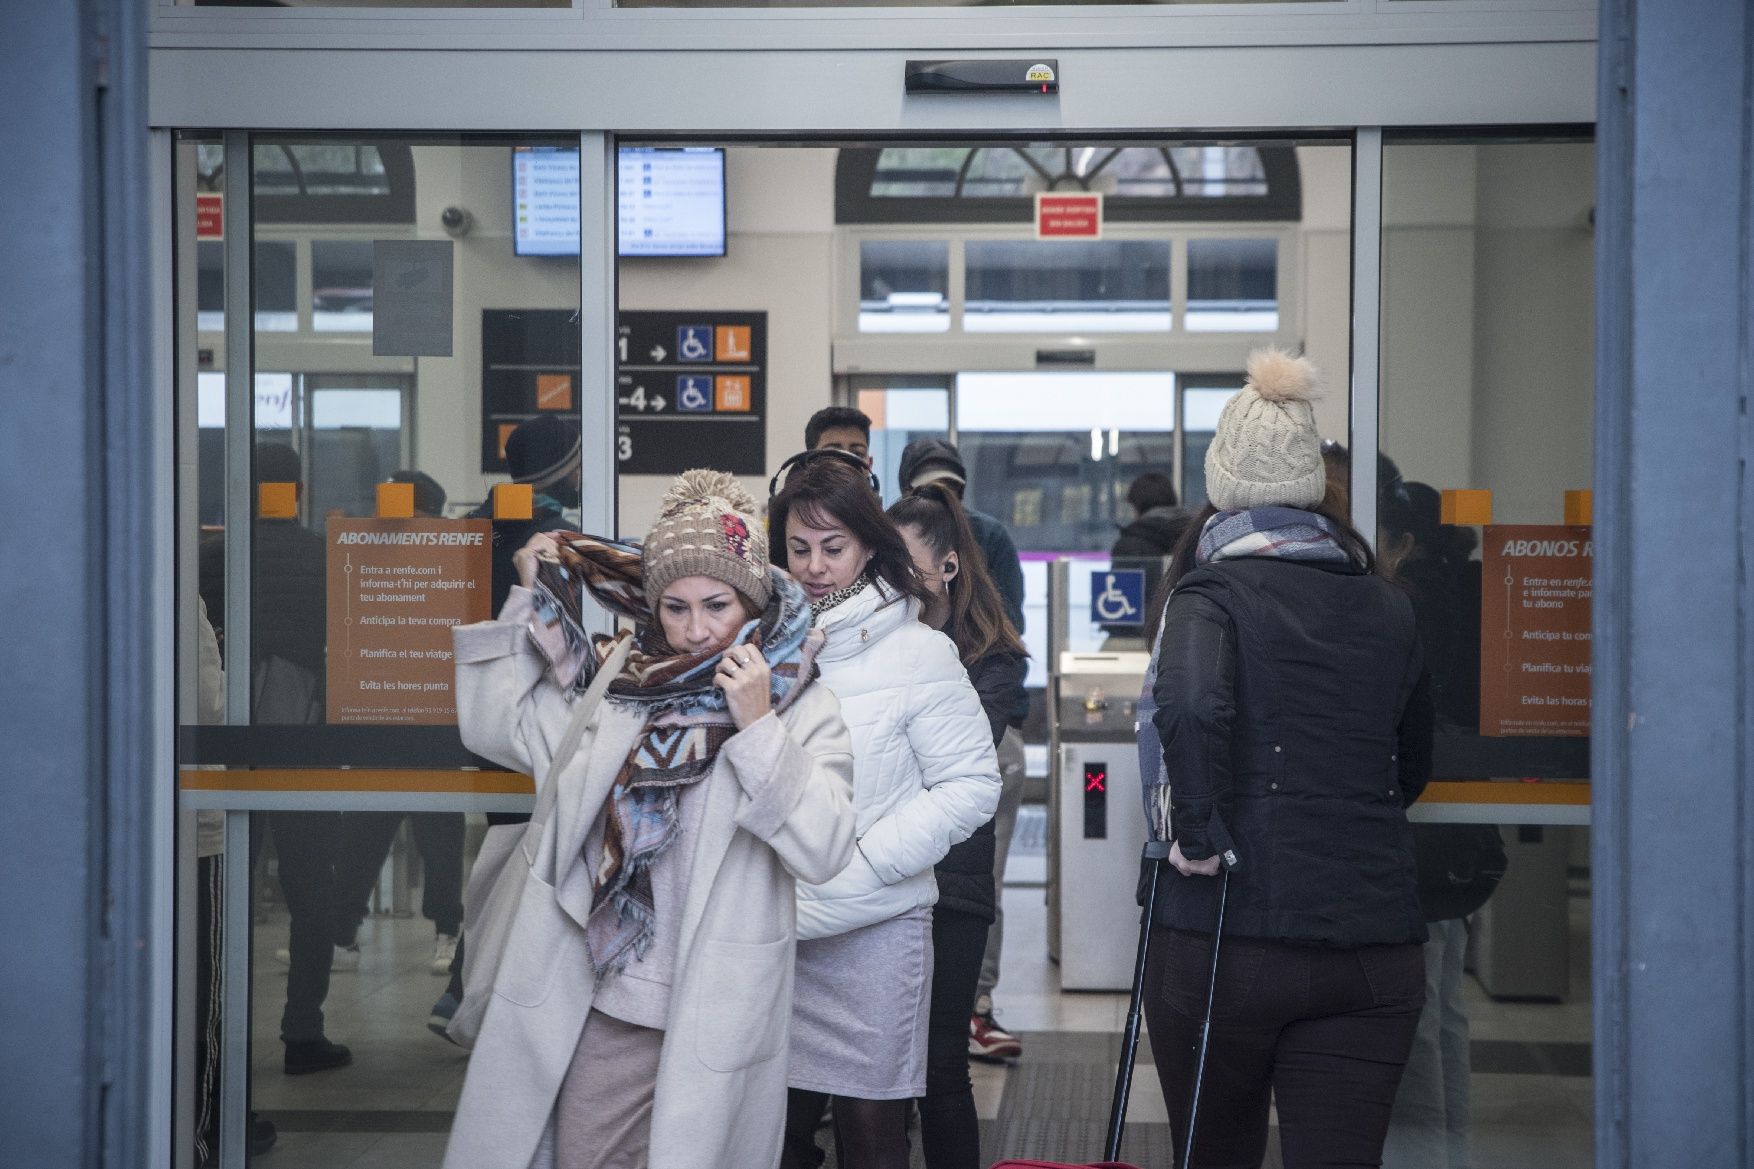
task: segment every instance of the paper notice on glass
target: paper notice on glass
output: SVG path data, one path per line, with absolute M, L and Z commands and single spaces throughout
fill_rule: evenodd
M 487 520 L 379 519 L 332 517 L 327 522 L 327 721 L 332 724 L 456 724 L 452 627 L 488 619 L 491 593 L 491 530 Z
M 379 356 L 452 356 L 453 241 L 378 240 L 374 242 L 373 287 L 373 354 Z
M 1481 650 L 1481 734 L 1487 736 L 1585 736 L 1590 730 L 1592 659 L 1593 529 L 1579 526 L 1497 525 L 1483 528 Z

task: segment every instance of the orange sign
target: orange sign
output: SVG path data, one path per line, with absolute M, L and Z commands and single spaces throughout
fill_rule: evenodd
M 751 379 L 745 375 L 726 375 L 715 377 L 715 410 L 721 412 L 748 412 L 752 409 Z
M 451 628 L 489 617 L 491 564 L 490 524 L 487 520 L 367 519 L 336 517 L 327 521 L 327 722 L 355 724 L 456 724 Z
M 573 409 L 573 380 L 571 374 L 537 374 L 536 379 L 536 405 L 539 410 L 564 411 Z
M 715 352 L 716 360 L 722 362 L 748 362 L 752 360 L 751 340 L 752 332 L 750 326 L 726 326 L 722 325 L 715 328 Z
M 1481 734 L 1488 736 L 1584 736 L 1589 733 L 1591 704 L 1593 557 L 1592 528 L 1585 526 L 1486 526 L 1483 531 L 1481 646 Z

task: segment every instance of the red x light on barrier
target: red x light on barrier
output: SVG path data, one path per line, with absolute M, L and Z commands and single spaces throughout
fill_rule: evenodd
M 1085 774 L 1085 792 L 1106 792 L 1106 770 L 1087 768 Z

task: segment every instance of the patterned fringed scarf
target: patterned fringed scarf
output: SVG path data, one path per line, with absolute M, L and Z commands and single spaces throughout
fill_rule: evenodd
M 1340 542 L 1338 527 L 1326 517 L 1306 510 L 1280 506 L 1270 506 L 1243 510 L 1218 512 L 1207 523 L 1196 546 L 1196 562 L 1200 564 L 1249 557 L 1261 557 L 1320 562 L 1345 563 L 1352 559 Z
M 736 732 L 723 692 L 711 683 L 724 649 L 702 654 L 679 654 L 670 649 L 644 597 L 639 545 L 571 533 L 556 533 L 562 543 L 559 562 L 543 561 L 538 574 L 532 637 L 549 661 L 555 683 L 574 696 L 584 691 L 616 640 L 586 637 L 580 618 L 586 592 L 609 611 L 636 621 L 635 647 L 607 692 L 609 699 L 641 709 L 646 724 L 615 781 L 604 826 L 603 855 L 594 879 L 587 938 L 594 970 L 614 974 L 645 955 L 656 935 L 650 867 L 678 838 L 678 800 L 682 789 L 710 775 L 719 749 Z M 772 568 L 773 595 L 764 613 L 741 628 L 731 645 L 750 644 L 761 650 L 771 671 L 773 710 L 783 713 L 815 676 L 815 658 L 824 636 L 811 627 L 812 612 L 801 587 L 786 574 Z

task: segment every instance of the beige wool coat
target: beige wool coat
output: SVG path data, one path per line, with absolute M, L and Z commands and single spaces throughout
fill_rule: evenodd
M 650 1169 L 767 1169 L 778 1162 L 786 1105 L 786 1063 L 794 960 L 796 880 L 822 882 L 846 866 L 854 848 L 851 742 L 834 695 L 815 682 L 780 716 L 770 714 L 728 740 L 700 793 L 708 800 L 698 837 L 678 844 L 695 850 L 651 1115 Z M 582 859 L 583 843 L 643 723 L 637 714 L 606 700 L 571 763 L 555 780 L 563 786 L 531 874 L 556 873 L 551 892 L 564 914 L 521 915 L 510 930 L 506 954 L 472 1055 L 446 1152 L 444 1169 L 554 1169 L 552 1110 L 591 1006 L 594 986 L 583 925 L 590 908 L 592 879 Z M 460 730 L 470 750 L 546 781 L 551 752 L 565 732 L 570 712 L 521 622 L 501 620 L 458 628 L 454 640 Z M 503 616 L 518 612 L 516 589 Z

